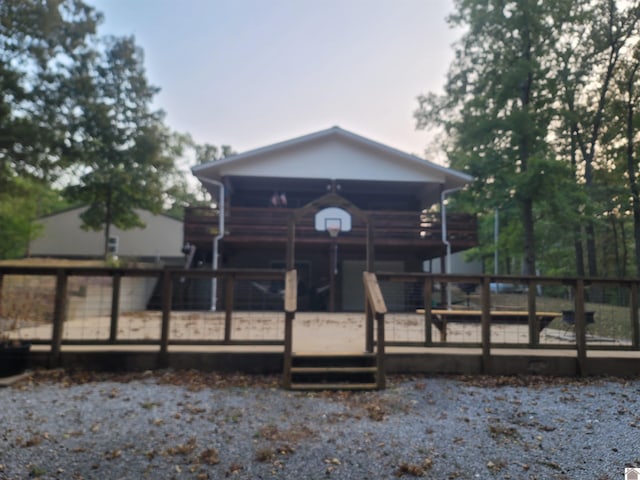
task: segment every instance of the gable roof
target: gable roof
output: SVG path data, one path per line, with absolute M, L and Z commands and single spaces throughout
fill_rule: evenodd
M 198 177 L 219 179 L 225 176 L 260 176 L 314 178 L 329 178 L 369 180 L 424 181 L 444 184 L 445 188 L 461 187 L 472 181 L 472 177 L 456 170 L 450 169 L 356 134 L 336 126 L 331 128 L 270 145 L 193 167 L 191 172 Z

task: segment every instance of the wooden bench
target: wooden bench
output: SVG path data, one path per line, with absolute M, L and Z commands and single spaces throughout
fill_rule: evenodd
M 448 323 L 459 323 L 480 324 L 482 315 L 481 310 L 459 310 L 431 309 L 433 324 L 437 327 L 441 334 L 441 341 L 446 341 L 446 328 Z M 490 311 L 491 324 L 528 325 L 529 315 L 527 311 Z M 539 324 L 539 332 L 545 328 L 557 317 L 563 315 L 559 312 L 534 312 Z M 418 309 L 417 313 L 424 313 L 424 309 Z

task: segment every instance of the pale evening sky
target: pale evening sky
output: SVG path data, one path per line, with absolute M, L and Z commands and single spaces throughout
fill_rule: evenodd
M 448 28 L 445 18 L 453 10 L 452 0 L 86 0 L 105 15 L 100 34 L 133 35 L 145 53 L 145 65 L 150 83 L 161 88 L 154 105 L 166 111 L 168 125 L 174 130 L 190 133 L 198 143 L 227 144 L 241 152 L 337 125 L 365 137 L 423 157 L 432 135 L 424 131 L 416 131 L 413 116 L 419 93 L 441 92 L 447 69 L 453 55 L 452 44 L 461 34 Z

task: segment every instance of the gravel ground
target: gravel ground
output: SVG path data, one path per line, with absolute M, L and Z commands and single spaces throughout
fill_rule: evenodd
M 283 391 L 274 377 L 224 376 L 191 372 L 163 372 L 129 375 L 68 374 L 59 371 L 34 373 L 28 381 L 0 390 L 0 479 L 44 478 L 69 479 L 212 479 L 223 478 L 254 479 L 372 479 L 423 477 L 437 479 L 623 479 L 625 466 L 640 466 L 640 380 L 603 379 L 578 381 L 568 379 L 483 377 L 390 377 L 387 391 L 359 393 L 329 392 L 316 393 Z

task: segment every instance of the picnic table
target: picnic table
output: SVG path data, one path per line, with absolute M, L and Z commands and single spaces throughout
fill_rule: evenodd
M 437 327 L 441 335 L 441 341 L 446 341 L 446 329 L 448 323 L 462 323 L 479 324 L 483 313 L 479 310 L 467 310 L 431 309 L 433 324 Z M 497 310 L 490 312 L 491 323 L 498 324 L 528 325 L 529 315 L 527 311 Z M 555 318 L 563 315 L 559 312 L 535 312 L 535 317 L 537 318 L 540 332 L 547 327 Z M 424 309 L 419 309 L 417 313 L 424 313 Z

